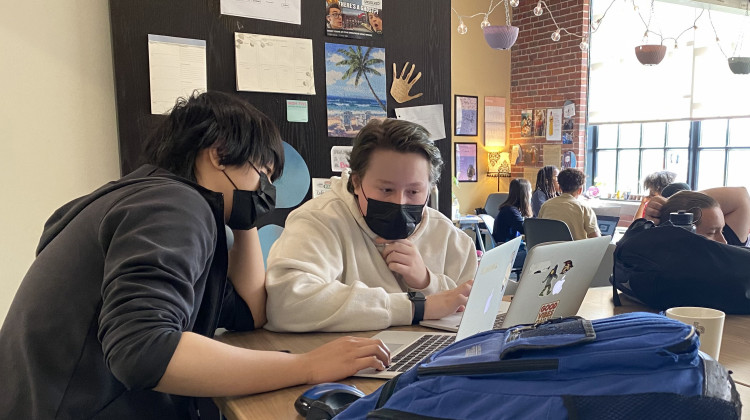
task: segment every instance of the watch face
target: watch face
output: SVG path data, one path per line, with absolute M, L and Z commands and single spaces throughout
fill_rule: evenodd
M 408 296 L 410 300 L 415 301 L 421 301 L 425 300 L 425 296 L 420 292 L 408 292 Z

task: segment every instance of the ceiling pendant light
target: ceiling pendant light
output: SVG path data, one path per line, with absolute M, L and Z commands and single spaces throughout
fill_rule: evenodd
M 514 45 L 517 39 L 519 31 L 519 28 L 511 25 L 510 16 L 510 6 L 508 0 L 504 0 L 504 4 L 506 17 L 506 25 L 492 25 L 483 27 L 484 36 L 486 41 L 491 48 L 501 50 L 508 50 Z

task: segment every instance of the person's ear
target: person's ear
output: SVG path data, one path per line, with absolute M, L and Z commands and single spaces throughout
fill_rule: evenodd
M 209 160 L 210 160 L 212 166 L 218 170 L 222 171 L 226 169 L 225 165 L 221 163 L 221 156 L 219 155 L 218 148 L 214 147 L 208 149 Z
M 359 190 L 361 186 L 361 179 L 359 175 L 357 174 L 351 174 L 351 181 L 354 192 L 357 193 L 357 190 Z

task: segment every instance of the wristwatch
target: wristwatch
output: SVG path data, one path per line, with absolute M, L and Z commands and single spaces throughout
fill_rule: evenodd
M 423 320 L 425 308 L 425 303 L 426 299 L 423 293 L 414 291 L 407 292 L 408 299 L 413 303 L 414 309 L 414 313 L 412 321 L 412 325 L 420 324 L 418 323 Z

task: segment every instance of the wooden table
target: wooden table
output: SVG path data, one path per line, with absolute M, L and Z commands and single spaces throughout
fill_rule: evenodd
M 213 399 L 229 420 L 262 419 L 301 419 L 293 408 L 293 403 L 300 394 L 309 388 L 309 384 L 266 393 L 242 397 Z M 743 401 L 750 402 L 750 359 L 747 355 L 750 347 L 750 316 L 731 315 L 726 318 L 719 361 L 731 371 Z M 218 340 L 241 347 L 263 350 L 289 350 L 296 353 L 309 351 L 340 336 L 349 335 L 368 337 L 373 335 L 377 332 L 284 334 L 268 332 L 264 329 L 247 333 L 226 333 L 216 336 Z M 612 293 L 610 287 L 590 288 L 577 315 L 590 319 L 596 319 L 629 312 L 649 310 L 623 298 L 623 306 L 615 308 L 612 303 Z M 384 380 L 360 378 L 349 378 L 340 382 L 355 386 L 366 393 L 371 393 L 383 384 Z M 742 420 L 750 420 L 750 407 L 743 410 Z M 418 327 L 400 327 L 394 329 L 405 330 L 425 329 Z

